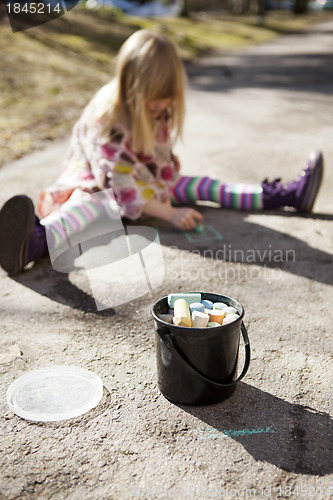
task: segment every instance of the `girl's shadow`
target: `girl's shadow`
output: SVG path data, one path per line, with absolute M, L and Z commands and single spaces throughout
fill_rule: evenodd
M 333 472 L 333 458 L 332 454 L 333 440 L 333 421 L 328 414 L 305 406 L 290 403 L 245 383 L 240 382 L 234 395 L 228 399 L 218 404 L 210 406 L 190 406 L 178 405 L 185 411 L 196 417 L 209 426 L 202 428 L 200 438 L 203 442 L 208 440 L 217 442 L 227 437 L 237 440 L 257 460 L 268 462 L 284 470 L 298 474 L 325 475 Z
M 154 219 L 147 219 L 142 225 L 156 228 L 159 232 L 160 241 L 162 245 L 187 251 L 199 253 L 206 258 L 222 263 L 234 262 L 251 267 L 252 265 L 281 270 L 326 284 L 333 285 L 333 258 L 332 254 L 310 246 L 305 242 L 286 233 L 281 232 L 247 221 L 250 212 L 240 212 L 224 209 L 222 214 L 221 210 L 207 206 L 195 207 L 203 213 L 206 227 L 212 230 L 208 233 L 199 234 L 192 231 L 190 236 L 167 225 Z M 115 311 L 111 308 L 97 312 L 96 304 L 91 292 L 85 272 L 81 270 L 77 285 L 72 282 L 69 274 L 57 272 L 52 267 L 48 258 L 45 258 L 30 270 L 11 278 L 29 288 L 55 301 L 79 310 L 105 316 L 114 315 Z M 298 218 L 308 218 L 322 220 L 333 220 L 333 216 L 329 214 L 311 214 L 304 216 L 297 214 Z M 279 212 L 274 215 L 292 218 L 296 215 L 288 212 Z M 125 220 L 126 225 L 130 226 L 135 223 Z M 273 212 L 269 212 L 269 216 L 274 216 Z
M 111 308 L 99 311 L 97 309 L 95 301 L 92 295 L 84 290 L 89 288 L 89 284 L 84 272 L 80 270 L 81 275 L 79 280 L 80 284 L 79 286 L 71 282 L 69 273 L 63 273 L 55 271 L 52 267 L 49 258 L 45 257 L 32 268 L 27 271 L 10 277 L 17 282 L 54 301 L 68 306 L 75 309 L 88 313 L 93 313 L 102 316 L 111 316 L 115 314 L 115 310 Z

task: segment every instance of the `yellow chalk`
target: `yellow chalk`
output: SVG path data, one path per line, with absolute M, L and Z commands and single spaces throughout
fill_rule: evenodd
M 190 312 L 189 306 L 185 299 L 179 298 L 181 299 L 177 299 L 174 303 L 174 323 L 178 325 L 179 326 L 184 326 L 191 327 L 192 325 L 191 317 Z M 180 325 L 181 322 L 184 325 Z

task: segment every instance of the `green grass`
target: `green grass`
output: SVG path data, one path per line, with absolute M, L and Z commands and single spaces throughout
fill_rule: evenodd
M 136 30 L 145 27 L 163 32 L 176 42 L 183 60 L 192 59 L 211 51 L 231 51 L 248 45 L 266 42 L 283 33 L 290 33 L 301 29 L 307 24 L 322 21 L 321 13 L 298 17 L 286 12 L 279 12 L 268 15 L 263 25 L 258 25 L 255 16 L 234 17 L 230 16 L 163 19 L 147 19 L 131 18 L 117 14 L 108 9 L 92 10 L 77 7 L 66 15 L 44 25 L 13 34 L 5 18 L 0 24 L 0 46 L 2 47 L 0 61 L 0 166 L 46 145 L 50 141 L 68 136 L 82 109 L 100 86 L 111 79 L 114 69 L 114 60 L 118 50 L 125 39 Z

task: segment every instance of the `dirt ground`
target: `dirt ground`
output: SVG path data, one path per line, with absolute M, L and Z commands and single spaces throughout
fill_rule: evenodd
M 229 181 L 259 183 L 266 177 L 294 178 L 313 148 L 322 149 L 325 159 L 324 181 L 312 214 L 302 216 L 291 212 L 238 212 L 201 205 L 206 230 L 201 236 L 181 233 L 154 221 L 148 222 L 158 228 L 164 260 L 165 280 L 150 293 L 98 313 L 84 269 L 66 274 L 53 270 L 47 257 L 15 278 L 0 271 L 1 286 L 0 393 L 0 499 L 110 499 L 257 498 L 328 499 L 333 497 L 332 422 L 332 311 L 333 291 L 332 188 L 333 23 L 325 23 L 265 45 L 230 55 L 205 59 L 192 66 L 187 96 L 188 110 L 184 141 L 175 148 L 187 174 L 212 174 Z M 206 407 L 170 403 L 158 390 L 155 360 L 154 325 L 149 311 L 154 301 L 168 293 L 186 290 L 212 291 L 236 298 L 245 308 L 245 322 L 251 342 L 251 363 L 248 373 L 229 399 Z M 17 377 L 31 370 L 52 365 L 71 365 L 87 368 L 101 377 L 105 389 L 101 402 L 84 416 L 59 422 L 35 423 L 18 417 L 7 407 L 6 390 Z M 10 196 L 24 191 L 36 201 L 40 189 L 55 179 L 69 141 L 63 141 L 0 170 L 1 204 Z M 242 347 L 239 366 L 244 358 Z

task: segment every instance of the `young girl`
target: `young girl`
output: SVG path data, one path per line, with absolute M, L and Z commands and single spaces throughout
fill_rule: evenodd
M 54 185 L 42 192 L 38 206 L 39 219 L 35 214 L 33 203 L 27 196 L 19 195 L 7 201 L 0 212 L 0 264 L 8 273 L 17 274 L 29 263 L 47 254 L 46 227 L 54 247 L 61 244 L 64 239 L 76 235 L 92 224 L 107 209 L 102 203 L 86 198 L 87 193 L 105 192 L 110 204 L 117 205 L 121 217 L 136 220 L 144 216 L 152 216 L 167 221 L 180 230 L 190 230 L 202 224 L 202 215 L 196 209 L 184 206 L 200 200 L 214 201 L 225 207 L 249 210 L 276 209 L 288 206 L 302 212 L 310 212 L 321 184 L 323 168 L 322 154 L 316 152 L 311 155 L 307 165 L 299 177 L 284 187 L 277 178 L 272 184 L 266 180 L 260 185 L 231 184 L 207 177 L 180 176 L 178 158 L 172 152 L 172 144 L 182 133 L 184 114 L 184 93 L 185 75 L 183 66 L 175 47 L 165 36 L 145 30 L 140 30 L 130 36 L 120 49 L 114 79 L 100 90 L 84 110 L 79 120 L 74 127 L 68 154 L 60 176 Z

